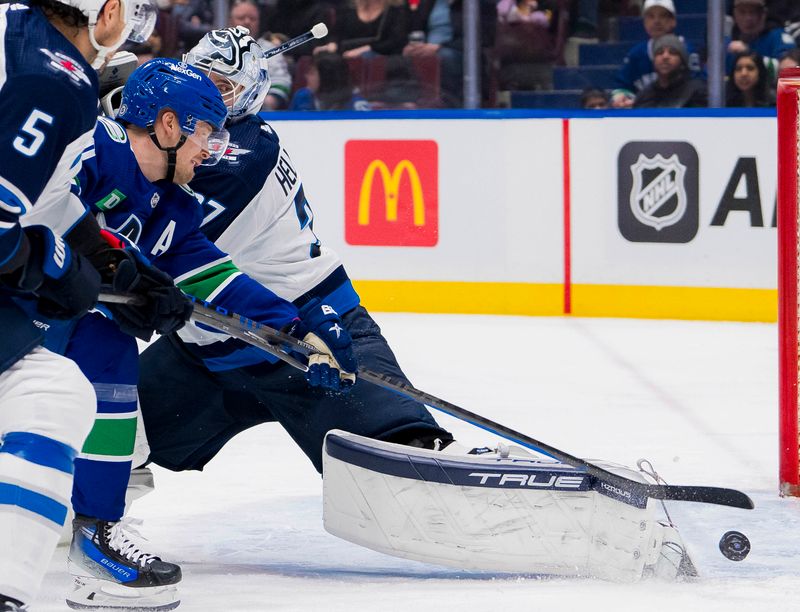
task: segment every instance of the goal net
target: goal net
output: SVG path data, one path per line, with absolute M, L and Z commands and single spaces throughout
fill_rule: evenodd
M 779 433 L 779 478 L 781 495 L 800 496 L 800 459 L 798 448 L 800 441 L 798 429 L 798 361 L 800 357 L 800 338 L 798 334 L 798 297 L 800 277 L 800 243 L 798 233 L 800 155 L 800 67 L 782 71 L 778 86 L 777 106 L 778 128 L 778 283 L 779 305 L 778 321 L 779 329 L 779 394 L 780 410 Z

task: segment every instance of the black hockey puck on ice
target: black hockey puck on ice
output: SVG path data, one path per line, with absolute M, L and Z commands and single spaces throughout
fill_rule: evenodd
M 733 561 L 741 561 L 745 559 L 751 550 L 751 545 L 749 539 L 743 534 L 737 531 L 728 531 L 722 537 L 719 543 L 720 550 L 725 557 Z

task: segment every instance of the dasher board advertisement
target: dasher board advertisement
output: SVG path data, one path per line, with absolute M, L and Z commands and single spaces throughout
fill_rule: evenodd
M 774 116 L 605 116 L 506 118 L 495 111 L 480 119 L 392 119 L 276 121 L 275 126 L 299 167 L 321 240 L 340 254 L 357 287 L 375 310 L 722 319 L 772 321 L 776 318 L 776 132 Z

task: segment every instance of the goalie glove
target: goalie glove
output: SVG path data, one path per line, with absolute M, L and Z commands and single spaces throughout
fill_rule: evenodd
M 342 326 L 340 317 L 332 307 L 323 303 L 318 299 L 314 299 L 299 310 L 300 319 L 293 322 L 289 330 L 290 334 L 315 347 L 319 353 L 309 356 L 306 378 L 311 386 L 318 386 L 336 391 L 349 391 L 356 379 L 357 361 L 352 349 L 351 337 L 346 329 Z

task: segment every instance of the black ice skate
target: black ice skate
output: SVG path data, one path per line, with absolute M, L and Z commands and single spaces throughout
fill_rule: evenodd
M 109 522 L 83 516 L 79 516 L 73 520 L 73 537 L 68 558 L 68 565 L 74 579 L 74 591 L 65 599 L 68 606 L 74 609 L 98 609 L 132 611 L 160 611 L 171 610 L 179 606 L 176 584 L 182 579 L 180 566 L 162 561 L 159 557 L 144 552 L 136 535 L 122 522 Z

